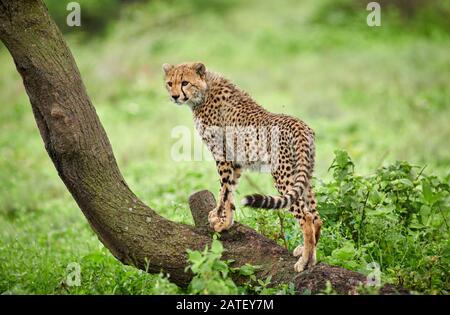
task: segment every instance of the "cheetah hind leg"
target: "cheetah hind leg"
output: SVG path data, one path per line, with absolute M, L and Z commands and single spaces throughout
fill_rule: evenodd
M 320 231 L 322 223 L 322 222 L 319 217 L 318 219 L 314 220 L 314 229 L 315 235 L 316 247 L 320 236 Z M 301 257 L 303 253 L 303 248 L 304 248 L 303 244 L 300 244 L 294 249 L 293 254 L 294 257 Z
M 294 266 L 295 272 L 300 272 L 315 265 L 316 263 L 316 251 L 315 230 L 313 220 L 313 215 L 307 211 L 302 219 L 301 217 L 300 224 L 303 231 L 304 245 L 299 245 L 294 251 L 294 256 L 299 257 L 299 259 Z

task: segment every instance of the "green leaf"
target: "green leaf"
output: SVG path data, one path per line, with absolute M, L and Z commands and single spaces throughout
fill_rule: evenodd
M 201 262 L 203 259 L 203 257 L 201 253 L 197 251 L 192 251 L 188 253 L 189 258 L 190 262 L 195 263 Z
M 222 254 L 223 250 L 223 246 L 221 242 L 215 239 L 212 241 L 211 248 L 211 252 L 218 254 Z
M 413 187 L 413 182 L 412 184 L 411 180 L 404 178 L 400 178 L 402 179 L 397 180 L 405 186 L 411 188 L 409 187 Z
M 422 181 L 422 192 L 424 200 L 430 205 L 432 205 L 434 202 L 433 194 L 430 183 L 426 180 Z
M 255 274 L 254 273 L 256 269 L 253 265 L 246 263 L 246 264 L 242 266 L 239 268 L 239 272 L 240 274 L 245 276 L 249 276 L 253 274 Z

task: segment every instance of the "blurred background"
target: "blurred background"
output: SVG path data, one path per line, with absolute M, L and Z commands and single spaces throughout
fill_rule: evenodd
M 212 162 L 172 162 L 171 147 L 177 140 L 171 137 L 171 129 L 182 124 L 192 130 L 192 137 L 196 136 L 189 108 L 176 106 L 168 100 L 162 79 L 161 64 L 200 60 L 211 70 L 223 74 L 270 111 L 293 115 L 307 122 L 316 131 L 317 145 L 316 181 L 330 178 L 329 169 L 336 149 L 347 150 L 360 174 L 372 174 L 377 167 L 399 160 L 406 160 L 415 165 L 426 166 L 425 173 L 443 176 L 448 174 L 450 159 L 449 147 L 450 131 L 450 2 L 435 0 L 381 0 L 381 27 L 369 27 L 366 22 L 368 1 L 356 0 L 245 0 L 193 0 L 79 0 L 82 26 L 67 27 L 67 0 L 45 0 L 50 13 L 62 31 L 74 56 L 89 94 L 108 135 L 120 167 L 130 187 L 141 199 L 166 217 L 179 222 L 192 223 L 186 200 L 189 194 L 200 189 L 219 190 L 215 168 Z M 59 178 L 44 148 L 20 77 L 6 48 L 0 42 L 0 292 L 58 292 L 60 278 L 69 262 L 86 260 L 85 270 L 92 264 L 91 285 L 76 292 L 101 293 L 137 293 L 125 285 L 127 277 L 142 277 L 135 271 L 119 265 L 101 246 Z M 274 192 L 270 176 L 252 174 L 248 176 L 265 192 Z M 255 188 L 245 179 L 237 192 L 237 200 Z M 114 279 L 96 279 L 99 264 L 105 270 L 113 270 Z M 238 220 L 245 220 L 245 214 L 239 209 Z

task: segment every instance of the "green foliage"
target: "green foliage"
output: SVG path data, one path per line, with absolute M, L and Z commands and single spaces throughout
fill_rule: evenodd
M 102 294 L 105 289 L 113 288 L 108 294 L 118 294 L 122 295 L 137 294 L 176 294 L 182 292 L 179 288 L 168 280 L 168 277 L 162 273 L 155 275 L 149 275 L 144 271 L 129 267 L 122 266 L 109 254 L 104 247 L 100 250 L 92 252 L 81 258 L 81 283 L 84 284 L 80 287 L 72 287 L 62 286 L 63 289 L 72 294 Z
M 349 241 L 345 241 L 340 247 L 333 250 L 327 260 L 330 264 L 335 265 L 339 265 L 345 268 L 353 270 L 358 270 L 361 266 L 365 266 L 366 264 L 363 257 L 361 257 L 361 252 L 356 249 L 353 242 Z
M 188 258 L 190 265 L 185 269 L 192 271 L 194 276 L 189 285 L 187 292 L 190 294 L 210 294 L 214 295 L 233 294 L 261 294 L 265 295 L 270 294 L 295 294 L 295 289 L 292 283 L 287 284 L 273 285 L 271 282 L 271 275 L 264 279 L 257 279 L 255 272 L 260 268 L 247 263 L 239 267 L 231 267 L 232 261 L 225 261 L 221 260 L 224 249 L 216 234 L 211 244 L 211 249 L 206 246 L 203 252 L 188 250 Z M 249 279 L 243 286 L 237 286 L 231 278 L 232 273 Z
M 188 258 L 191 265 L 185 270 L 190 270 L 195 274 L 189 285 L 188 289 L 190 293 L 195 294 L 237 294 L 238 288 L 229 276 L 230 269 L 228 264 L 230 263 L 228 262 L 220 260 L 224 249 L 219 240 L 215 236 L 214 238 L 209 251 L 207 245 L 203 252 L 188 250 Z
M 249 278 L 248 280 L 240 289 L 241 292 L 247 294 L 255 294 L 268 295 L 272 294 L 283 295 L 291 295 L 295 294 L 295 288 L 293 283 L 290 283 L 274 285 L 271 281 L 271 277 L 270 275 L 264 279 L 257 279 L 255 273 L 261 267 L 252 265 L 247 263 L 242 266 L 238 268 L 232 268 L 233 272 L 238 272 L 238 274 Z
M 275 286 L 271 283 L 271 278 L 270 276 L 263 280 L 258 279 L 256 284 L 251 285 L 247 288 L 248 292 L 256 294 L 265 295 L 294 295 L 296 292 L 295 287 L 293 283 L 282 284 Z
M 326 232 L 342 234 L 345 240 L 324 249 L 326 253 L 324 259 L 330 263 L 340 265 L 350 269 L 363 271 L 368 262 L 375 261 L 379 263 L 386 280 L 393 281 L 418 291 L 429 290 L 429 292 L 442 293 L 448 292 L 449 249 L 448 242 L 450 213 L 449 202 L 450 197 L 449 176 L 442 179 L 435 176 L 425 174 L 424 169 L 402 162 L 377 169 L 374 175 L 363 176 L 355 174 L 353 162 L 345 151 L 336 151 L 335 160 L 330 168 L 333 172 L 333 180 L 318 186 L 318 209 L 324 218 L 327 225 L 334 225 L 331 229 L 326 228 Z M 328 242 L 326 235 L 324 243 Z
M 326 285 L 325 290 L 324 288 L 320 294 L 323 295 L 337 295 L 337 293 L 333 288 L 330 281 L 326 281 Z

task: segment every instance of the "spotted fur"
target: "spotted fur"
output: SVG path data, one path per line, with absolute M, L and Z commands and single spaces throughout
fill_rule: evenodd
M 246 196 L 242 201 L 243 205 L 255 208 L 276 209 L 289 209 L 298 220 L 303 232 L 304 244 L 296 248 L 294 255 L 300 257 L 294 268 L 299 272 L 315 264 L 315 251 L 322 223 L 316 208 L 316 202 L 311 184 L 315 156 L 314 131 L 302 121 L 288 115 L 270 113 L 255 102 L 249 95 L 221 76 L 207 70 L 203 63 L 186 63 L 178 65 L 164 64 L 165 84 L 172 101 L 180 105 L 188 105 L 192 110 L 196 127 L 201 137 L 215 158 L 221 186 L 217 207 L 209 213 L 209 221 L 214 231 L 221 232 L 230 228 L 233 223 L 234 199 L 233 195 L 243 168 L 260 170 L 268 166 L 275 182 L 275 186 L 281 196 L 271 196 L 256 194 Z M 243 132 L 227 133 L 229 127 L 247 132 L 249 136 L 243 136 Z M 266 160 L 260 154 L 261 144 L 271 144 L 265 146 Z M 242 149 L 237 150 L 234 145 L 242 138 Z

